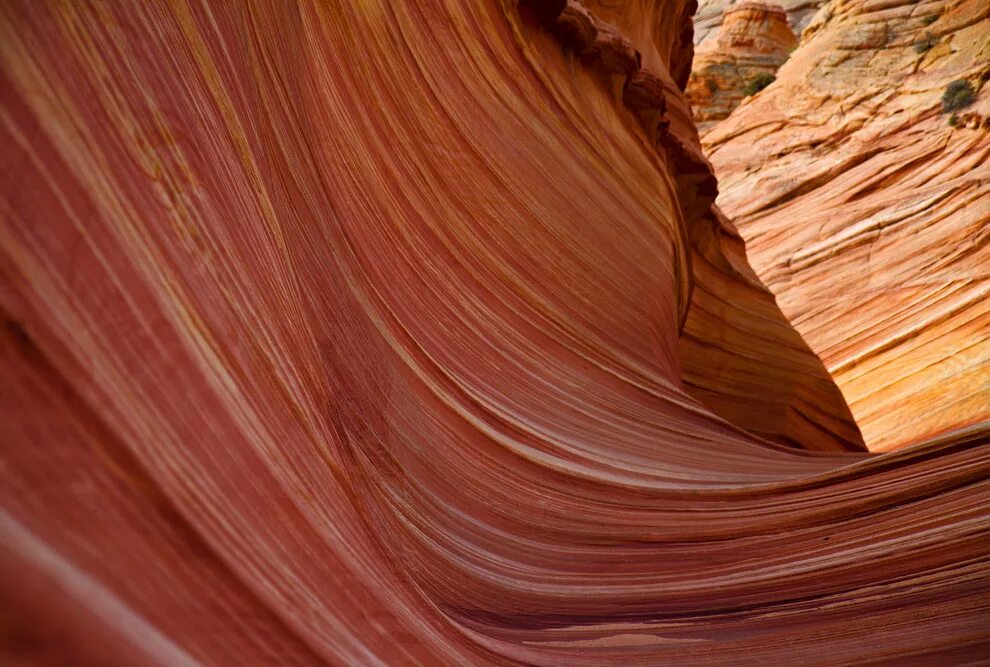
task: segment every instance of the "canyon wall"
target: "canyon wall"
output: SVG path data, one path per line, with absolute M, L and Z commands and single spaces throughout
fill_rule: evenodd
M 723 22 L 724 14 L 741 4 L 748 4 L 748 0 L 700 0 L 695 17 L 694 41 L 697 47 L 716 37 Z M 799 36 L 807 25 L 811 22 L 818 11 L 823 5 L 827 4 L 826 0 L 780 0 L 771 4 L 781 6 L 787 15 L 788 23 L 794 33 Z
M 721 189 L 719 203 L 745 236 L 749 257 L 761 278 L 777 296 L 780 307 L 822 359 L 839 384 L 871 449 L 888 449 L 916 442 L 939 432 L 990 420 L 990 183 L 990 95 L 984 86 L 990 75 L 990 4 L 977 0 L 961 2 L 833 3 L 806 29 L 804 42 L 779 72 L 776 83 L 739 109 L 704 138 L 707 152 L 716 167 Z M 941 110 L 944 91 L 954 80 L 965 80 L 975 93 L 973 103 L 953 113 Z
M 420 665 L 837 664 L 974 660 L 988 651 L 990 433 L 971 426 L 887 455 L 869 455 L 837 389 L 748 266 L 738 230 L 713 204 L 718 190 L 682 92 L 692 66 L 689 0 L 554 2 L 476 1 L 48 4 L 26 0 L 0 4 L 1 143 L 7 160 L 0 177 L 0 335 L 2 450 L 0 493 L 0 644 L 7 664 L 261 664 Z
M 695 121 L 700 133 L 704 134 L 718 122 L 725 119 L 747 96 L 759 91 L 752 87 L 763 77 L 772 82 L 778 69 L 787 59 L 798 42 L 787 21 L 787 16 L 780 6 L 746 1 L 726 8 L 724 20 L 714 38 L 706 40 L 696 51 L 692 72 L 686 92 L 692 105 Z

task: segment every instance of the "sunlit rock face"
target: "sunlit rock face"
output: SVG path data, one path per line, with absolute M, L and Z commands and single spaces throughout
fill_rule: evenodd
M 729 115 L 746 97 L 758 92 L 754 86 L 764 76 L 763 88 L 766 81 L 772 81 L 779 67 L 785 62 L 798 41 L 788 24 L 786 12 L 778 5 L 747 2 L 728 7 L 717 35 L 697 48 L 691 75 L 686 92 L 692 105 L 694 116 L 699 132 L 703 134 Z
M 990 179 L 990 98 L 984 84 L 990 77 L 990 4 L 974 0 L 965 2 L 893 3 L 850 2 L 826 6 L 773 84 L 705 137 L 706 148 L 720 178 L 720 204 L 745 236 L 750 259 L 762 279 L 777 296 L 780 307 L 822 359 L 839 384 L 871 449 L 901 447 L 946 430 L 990 421 Z M 941 109 L 941 98 L 950 81 L 965 79 L 975 92 L 973 103 L 951 116 Z
M 1 424 L 0 576 L 5 664 L 647 665 L 924 663 L 973 662 L 987 652 L 990 434 L 969 427 L 889 455 L 869 455 L 837 389 L 747 264 L 738 230 L 713 204 L 717 188 L 683 95 L 692 51 L 689 2 L 514 2 L 50 3 L 0 3 L 1 146 L 0 303 Z
M 719 29 L 723 22 L 725 14 L 744 4 L 752 4 L 747 0 L 700 0 L 695 18 L 694 43 L 698 46 L 718 37 Z M 800 36 L 805 27 L 812 21 L 815 15 L 821 7 L 827 4 L 826 0 L 780 0 L 772 4 L 782 7 L 786 13 L 789 26 L 796 35 Z

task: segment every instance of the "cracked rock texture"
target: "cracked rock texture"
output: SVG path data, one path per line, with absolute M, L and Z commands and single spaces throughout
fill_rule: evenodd
M 693 1 L 390 0 L 273 2 L 171 1 L 88 3 L 9 0 L 0 4 L 0 274 L 0 663 L 7 665 L 822 665 L 974 663 L 990 652 L 990 432 L 973 424 L 892 453 L 868 453 L 839 391 L 747 263 L 738 228 L 713 205 L 718 189 L 682 91 L 691 69 Z M 874 138 L 864 153 L 814 122 L 788 135 L 785 109 L 766 113 L 796 161 L 749 183 L 731 167 L 742 148 L 725 148 L 727 202 L 748 226 L 847 171 L 852 182 L 825 192 L 819 203 L 794 211 L 782 245 L 807 272 L 846 254 L 801 300 L 782 292 L 800 327 L 859 288 L 856 317 L 821 318 L 809 340 L 848 340 L 863 371 L 899 345 L 924 345 L 929 334 L 976 346 L 975 327 L 987 321 L 977 260 L 985 257 L 985 131 L 947 128 L 933 107 L 944 79 L 980 73 L 948 46 L 926 75 L 863 93 L 859 108 L 845 89 L 806 100 L 849 137 L 869 129 L 872 108 L 900 143 Z M 925 279 L 882 288 L 903 255 L 882 245 L 915 208 L 877 219 L 864 260 L 850 213 L 879 191 L 933 205 L 956 222 L 918 227 L 913 235 L 957 250 L 954 262 L 933 251 Z M 864 421 L 873 437 L 915 438 L 930 406 L 902 391 L 895 421 Z M 923 307 L 902 290 L 944 300 L 947 315 L 903 342 L 887 329 Z M 915 378 L 922 393 L 943 386 L 975 415 L 981 408 L 948 368 Z M 944 19 L 954 41 L 986 28 L 972 2 Z M 836 160 L 802 160 L 816 131 L 837 139 Z M 861 48 L 828 72 L 894 55 Z M 889 47 L 901 38 L 893 7 L 883 5 Z M 881 374 L 867 400 L 889 406 Z M 854 173 L 886 150 L 899 160 Z M 827 223 L 849 223 L 830 245 Z M 758 145 L 760 128 L 738 128 Z
M 718 122 L 726 118 L 745 97 L 747 84 L 759 76 L 774 76 L 779 67 L 785 62 L 798 41 L 788 24 L 786 14 L 780 6 L 753 2 L 730 5 L 715 37 L 706 41 L 697 48 L 691 75 L 686 91 L 690 101 L 698 130 L 703 135 Z
M 730 12 L 737 7 L 744 4 L 750 4 L 749 0 L 700 0 L 695 17 L 694 41 L 697 47 L 717 38 L 725 13 Z M 826 0 L 783 0 L 772 4 L 780 6 L 786 13 L 788 22 L 793 32 L 799 36 L 821 7 L 827 4 Z
M 990 420 L 990 89 L 990 2 L 966 0 L 959 2 L 832 2 L 821 11 L 771 87 L 746 102 L 705 137 L 704 145 L 720 180 L 719 204 L 745 236 L 750 261 L 793 324 L 823 360 L 844 393 L 870 449 L 885 450 L 913 443 L 939 432 Z M 966 79 L 976 91 L 975 102 L 957 113 L 954 128 L 939 103 L 949 81 Z

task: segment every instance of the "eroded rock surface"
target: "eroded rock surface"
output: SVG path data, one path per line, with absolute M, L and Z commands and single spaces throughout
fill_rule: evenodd
M 720 178 L 720 204 L 745 236 L 750 259 L 761 278 L 774 292 L 782 309 L 829 368 L 847 399 L 870 447 L 883 450 L 910 444 L 938 432 L 990 420 L 990 161 L 990 90 L 990 3 L 973 0 L 962 2 L 847 2 L 830 4 L 807 29 L 801 46 L 780 70 L 775 83 L 706 135 L 705 146 Z M 951 117 L 941 109 L 941 96 L 950 82 L 963 79 L 976 91 L 974 102 Z
M 866 454 L 837 390 L 746 264 L 737 230 L 712 204 L 718 190 L 681 91 L 690 70 L 691 2 L 461 2 L 457 1 L 248 3 L 50 3 L 0 2 L 1 147 L 0 292 L 0 424 L 0 596 L 3 661 L 10 664 L 675 665 L 975 661 L 987 653 L 990 435 L 972 427 L 887 456 Z
M 695 20 L 694 42 L 699 46 L 717 37 L 725 13 L 742 4 L 748 4 L 749 0 L 700 0 Z M 772 4 L 781 6 L 786 13 L 788 23 L 794 33 L 799 36 L 807 25 L 811 22 L 818 11 L 823 5 L 827 4 L 827 0 L 781 0 Z
M 687 90 L 699 132 L 703 135 L 718 122 L 724 119 L 748 96 L 757 92 L 754 86 L 764 76 L 760 89 L 774 78 L 779 67 L 786 61 L 798 42 L 787 21 L 787 15 L 779 5 L 746 2 L 730 6 L 715 38 L 707 40 L 697 49 Z

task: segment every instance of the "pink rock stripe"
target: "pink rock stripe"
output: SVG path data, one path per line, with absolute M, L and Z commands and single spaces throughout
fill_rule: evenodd
M 607 41 L 588 55 L 576 52 L 544 21 L 505 1 L 42 3 L 0 3 L 0 282 L 2 385 L 0 389 L 0 576 L 4 661 L 13 664 L 633 665 L 937 663 L 980 659 L 988 649 L 990 435 L 974 426 L 884 456 L 868 455 L 835 387 L 752 273 L 735 228 L 712 205 L 716 188 L 682 94 L 688 1 L 582 3 Z M 622 95 L 627 74 L 611 67 L 633 51 L 643 87 L 631 109 Z

